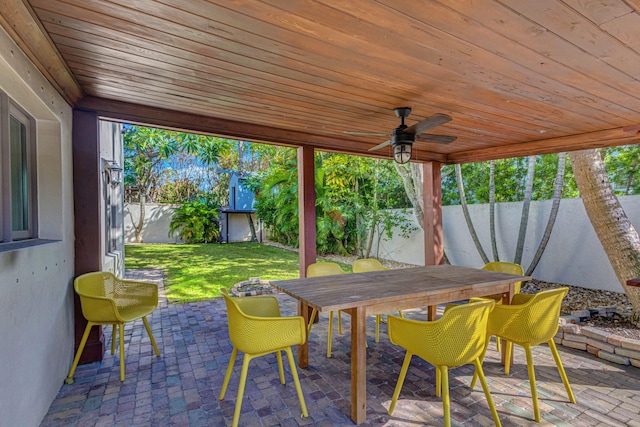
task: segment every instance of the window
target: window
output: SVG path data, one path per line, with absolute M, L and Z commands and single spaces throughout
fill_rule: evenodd
M 2 208 L 0 212 L 0 242 L 8 242 L 28 239 L 37 237 L 36 231 L 35 196 L 36 173 L 35 162 L 35 121 L 18 106 L 10 100 L 6 94 L 0 92 L 0 183 Z

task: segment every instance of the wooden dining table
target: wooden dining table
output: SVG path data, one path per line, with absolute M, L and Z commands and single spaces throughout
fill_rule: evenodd
M 478 297 L 501 294 L 504 303 L 509 303 L 514 292 L 515 282 L 530 280 L 530 276 L 522 276 L 451 265 L 431 266 L 295 279 L 271 281 L 272 286 L 298 300 L 298 313 L 307 321 L 312 309 L 322 312 L 342 310 L 351 315 L 351 418 L 357 425 L 366 421 L 366 316 L 380 314 L 421 307 L 428 307 L 428 320 L 434 320 L 436 316 L 436 305 Z M 298 346 L 298 363 L 301 368 L 308 368 L 308 342 Z

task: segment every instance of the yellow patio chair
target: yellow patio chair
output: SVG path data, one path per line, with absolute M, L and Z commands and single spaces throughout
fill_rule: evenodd
M 407 350 L 388 413 L 392 415 L 413 355 L 419 356 L 436 368 L 436 396 L 442 396 L 445 427 L 451 426 L 448 370 L 450 368 L 473 363 L 478 374 L 491 412 L 496 425 L 501 426 L 482 368 L 481 358 L 486 347 L 486 328 L 489 315 L 495 304 L 491 299 L 449 307 L 439 319 L 434 321 L 419 321 L 388 316 L 388 331 L 391 342 Z
M 291 346 L 303 344 L 306 339 L 304 319 L 300 316 L 290 317 L 281 317 L 277 298 L 272 296 L 257 296 L 238 298 L 230 297 L 226 290 L 222 290 L 228 313 L 228 329 L 233 348 L 219 398 L 223 401 L 238 351 L 242 351 L 244 355 L 232 426 L 237 427 L 241 410 L 249 363 L 252 359 L 272 353 L 276 353 L 281 384 L 285 384 L 285 380 L 281 353 L 282 349 L 286 352 L 296 390 L 302 408 L 302 417 L 309 417 L 299 380 Z
M 499 261 L 487 263 L 482 269 L 487 270 L 509 274 L 520 275 L 524 275 L 524 271 L 523 267 L 519 264 L 509 262 Z M 515 282 L 515 294 L 521 293 L 520 292 L 522 282 Z M 501 302 L 497 301 L 498 305 Z
M 337 263 L 331 262 L 311 263 L 307 268 L 307 277 L 315 277 L 343 274 L 347 274 Z M 328 335 L 327 352 L 327 358 L 330 358 L 332 353 L 332 343 L 333 321 L 334 312 L 330 310 L 329 315 Z M 310 333 L 313 322 L 318 311 L 314 308 L 309 319 L 308 330 L 307 332 Z M 341 312 L 338 310 L 338 324 L 339 334 L 342 334 Z
M 369 258 L 355 260 L 352 264 L 352 269 L 354 273 L 388 270 L 388 268 L 383 266 L 377 259 Z M 377 314 L 376 319 L 375 342 L 378 343 L 379 341 L 379 326 L 381 322 L 381 315 Z M 399 315 L 402 319 L 403 315 L 402 311 L 398 311 Z
M 482 269 L 487 270 L 509 274 L 520 275 L 524 275 L 524 271 L 523 267 L 519 264 L 508 262 L 502 261 L 488 262 Z M 486 298 L 491 298 L 495 300 L 497 304 L 502 304 L 502 294 L 495 295 L 489 296 Z M 522 282 L 517 282 L 513 285 L 515 286 L 515 290 L 514 294 L 520 293 L 521 287 Z M 500 340 L 496 338 L 496 350 L 501 352 L 500 344 Z
M 88 321 L 68 376 L 65 381 L 68 385 L 74 383 L 73 377 L 91 329 L 95 325 L 102 325 L 109 324 L 113 325 L 112 336 L 111 355 L 115 354 L 116 330 L 117 325 L 119 330 L 120 381 L 125 381 L 124 342 L 124 324 L 141 318 L 148 334 L 156 356 L 161 356 L 146 317 L 158 307 L 158 287 L 154 284 L 120 279 L 108 272 L 93 272 L 78 276 L 74 281 L 74 289 L 79 296 L 83 315 Z
M 528 294 L 519 294 L 515 295 L 510 305 L 497 305 L 489 317 L 487 328 L 487 338 L 492 335 L 506 340 L 505 357 L 505 375 L 509 375 L 512 349 L 514 343 L 523 347 L 525 351 L 531 392 L 533 401 L 535 421 L 540 422 L 540 415 L 532 353 L 531 348 L 542 343 L 547 343 L 552 353 L 559 373 L 571 403 L 576 402 L 553 338 L 557 334 L 561 304 L 568 291 L 567 286 L 555 289 L 540 292 L 534 295 Z M 470 387 L 475 387 L 476 378 L 475 374 Z

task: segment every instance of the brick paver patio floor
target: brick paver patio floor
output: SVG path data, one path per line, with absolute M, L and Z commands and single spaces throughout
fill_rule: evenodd
M 219 401 L 218 396 L 232 348 L 228 338 L 225 306 L 222 299 L 169 306 L 162 295 L 160 305 L 150 320 L 162 357 L 155 357 L 141 321 L 127 327 L 125 333 L 126 381 L 120 383 L 118 351 L 114 357 L 110 353 L 111 327 L 105 328 L 108 349 L 102 361 L 80 366 L 75 374 L 76 384 L 62 386 L 42 424 L 43 427 L 66 426 L 231 426 L 241 363 L 238 359 L 225 400 Z M 640 426 L 640 369 L 607 363 L 586 353 L 558 346 L 578 403 L 570 405 L 548 347 L 541 346 L 534 348 L 542 421 L 534 423 L 524 353 L 515 347 L 515 364 L 509 377 L 503 374 L 495 346 L 491 345 L 483 367 L 503 426 L 555 425 L 562 426 Z M 240 426 L 316 426 L 329 427 L 354 425 L 350 419 L 350 348 L 349 315 L 343 316 L 344 335 L 334 334 L 333 358 L 326 359 L 327 315 L 313 327 L 310 337 L 310 368 L 298 370 L 310 416 L 303 419 L 285 357 L 286 385 L 280 385 L 275 355 L 270 355 L 251 361 L 240 421 Z M 441 399 L 434 397 L 435 372 L 432 366 L 414 357 L 394 413 L 388 416 L 387 411 L 404 355 L 403 351 L 388 342 L 385 325 L 381 326 L 380 344 L 373 341 L 375 319 L 370 316 L 367 358 L 367 426 L 418 426 L 443 425 Z M 470 365 L 451 370 L 451 412 L 453 425 L 488 426 L 493 424 L 481 387 L 472 390 L 468 387 L 473 371 Z M 162 273 L 154 270 L 128 271 L 129 277 L 158 283 L 163 296 Z M 296 314 L 295 300 L 279 294 L 283 315 Z M 425 316 L 419 310 L 408 315 Z

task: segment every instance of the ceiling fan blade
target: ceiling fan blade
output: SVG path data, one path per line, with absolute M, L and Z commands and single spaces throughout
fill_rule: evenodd
M 454 136 L 439 135 L 433 134 L 421 134 L 416 136 L 416 141 L 424 142 L 428 142 L 442 144 L 448 144 L 456 140 L 458 138 Z
M 374 147 L 369 149 L 368 151 L 374 151 L 382 148 L 387 146 L 391 144 L 391 140 L 388 140 Z
M 343 133 L 351 135 L 373 136 L 391 136 L 391 134 L 385 133 L 370 132 L 360 131 L 344 131 Z
M 421 133 L 430 129 L 448 122 L 453 119 L 448 115 L 440 113 L 437 113 L 413 125 L 406 129 L 407 132 L 413 132 L 417 135 Z

